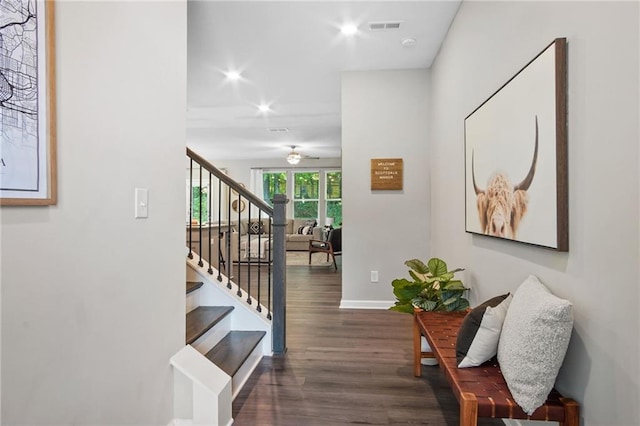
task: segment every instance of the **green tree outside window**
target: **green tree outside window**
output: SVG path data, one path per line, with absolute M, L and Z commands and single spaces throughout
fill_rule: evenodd
M 330 217 L 334 219 L 335 226 L 342 224 L 342 176 L 340 171 L 326 172 L 326 217 Z
M 296 172 L 294 175 L 294 200 L 293 204 L 294 210 L 294 218 L 307 219 L 318 219 L 319 191 L 319 172 Z
M 263 175 L 263 198 L 267 204 L 273 207 L 272 200 L 275 194 L 286 194 L 287 180 L 287 172 L 264 172 Z
M 192 220 L 196 220 L 200 223 L 204 223 L 208 221 L 208 209 L 209 205 L 208 192 L 206 187 L 192 186 L 192 214 L 191 216 Z

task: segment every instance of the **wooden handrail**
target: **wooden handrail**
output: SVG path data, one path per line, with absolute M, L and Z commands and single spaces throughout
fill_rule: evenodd
M 270 216 L 274 214 L 273 208 L 266 203 L 261 199 L 255 196 L 254 194 L 231 178 L 214 166 L 208 161 L 187 147 L 186 150 L 187 156 L 195 161 L 203 168 L 207 170 L 227 185 L 233 190 L 239 193 L 244 198 L 248 200 Z

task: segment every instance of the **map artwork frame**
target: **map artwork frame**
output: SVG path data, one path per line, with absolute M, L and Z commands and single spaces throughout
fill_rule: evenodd
M 54 0 L 3 0 L 0 4 L 0 205 L 28 206 L 55 205 L 57 200 L 56 124 Z

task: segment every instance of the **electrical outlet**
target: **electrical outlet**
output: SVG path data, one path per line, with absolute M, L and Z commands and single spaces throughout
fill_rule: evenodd
M 379 280 L 379 276 L 378 271 L 371 271 L 371 282 L 373 283 L 377 283 Z

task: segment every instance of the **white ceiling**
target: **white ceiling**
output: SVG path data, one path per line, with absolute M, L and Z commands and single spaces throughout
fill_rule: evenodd
M 429 68 L 436 55 L 461 1 L 360 1 L 356 2 L 260 1 L 188 1 L 188 114 L 187 145 L 202 156 L 214 160 L 284 158 L 293 144 L 303 156 L 333 158 L 341 156 L 341 72 L 349 70 L 375 70 Z M 401 21 L 400 30 L 369 31 L 368 22 Z M 348 21 L 358 25 L 358 33 L 350 37 L 341 34 L 339 27 Z M 243 77 L 240 81 L 230 82 L 223 72 L 238 69 Z M 417 44 L 411 48 L 403 47 L 400 42 L 407 37 L 415 38 Z M 271 104 L 271 112 L 261 113 L 256 107 L 261 103 Z M 270 132 L 268 128 L 288 128 L 289 132 Z

